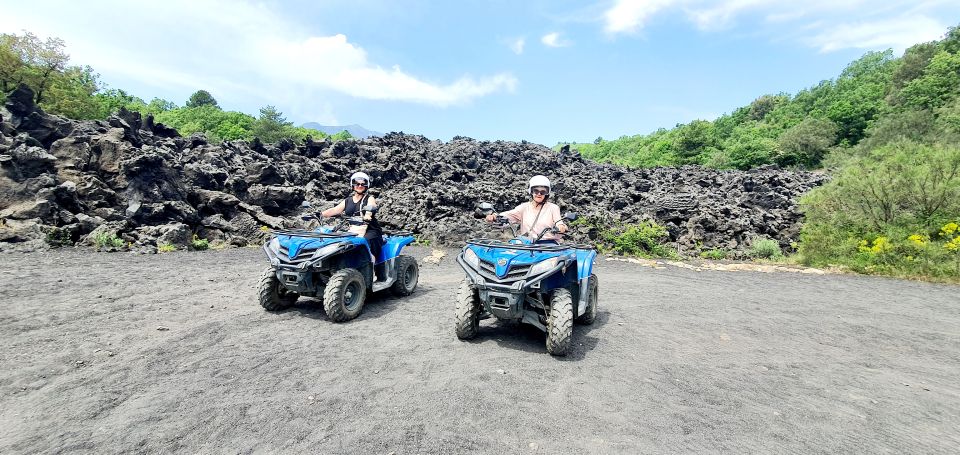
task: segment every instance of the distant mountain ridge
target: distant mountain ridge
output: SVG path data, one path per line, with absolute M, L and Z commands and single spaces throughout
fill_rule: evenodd
M 331 126 L 322 125 L 315 122 L 307 122 L 302 125 L 302 127 L 317 130 L 332 135 L 340 132 L 344 130 L 348 131 L 353 137 L 362 139 L 373 136 L 383 136 L 384 133 L 368 130 L 359 125 Z

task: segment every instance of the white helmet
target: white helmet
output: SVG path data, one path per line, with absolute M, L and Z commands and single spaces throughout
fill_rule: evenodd
M 352 188 L 354 181 L 361 180 L 366 182 L 368 187 L 372 184 L 372 180 L 366 173 L 362 172 L 356 172 L 351 175 L 349 183 Z
M 546 176 L 542 175 L 536 175 L 529 180 L 528 189 L 528 193 L 531 192 L 534 187 L 546 187 L 549 193 L 551 189 L 551 184 L 549 180 Z

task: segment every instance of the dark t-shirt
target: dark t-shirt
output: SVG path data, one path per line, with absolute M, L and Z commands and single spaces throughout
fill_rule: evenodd
M 362 215 L 361 210 L 369 197 L 369 195 L 365 195 L 360 201 L 359 203 L 354 203 L 352 195 L 345 198 L 344 215 L 349 216 L 358 216 Z M 368 223 L 367 234 L 363 237 L 369 237 L 372 235 L 382 236 L 383 234 L 382 229 L 376 218 L 376 213 L 372 213 L 371 219 Z

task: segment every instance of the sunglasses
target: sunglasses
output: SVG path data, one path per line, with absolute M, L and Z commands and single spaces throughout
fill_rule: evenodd
M 353 182 L 354 187 L 355 186 L 359 186 L 366 187 L 368 186 L 368 183 L 362 182 Z
M 530 192 L 535 195 L 547 195 L 549 194 L 549 190 L 535 189 Z

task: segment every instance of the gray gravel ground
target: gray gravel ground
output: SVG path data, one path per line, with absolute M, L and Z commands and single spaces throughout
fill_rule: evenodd
M 0 254 L 0 453 L 73 452 L 96 453 L 139 452 L 240 453 L 286 452 L 382 454 L 445 453 L 960 453 L 960 287 L 856 276 L 659 269 L 599 259 L 600 311 L 594 326 L 575 326 L 572 355 L 561 359 L 547 355 L 540 331 L 486 320 L 476 341 L 459 342 L 453 332 L 453 301 L 462 273 L 449 254 L 439 265 L 422 264 L 420 288 L 410 298 L 375 297 L 357 320 L 342 324 L 329 322 L 317 300 L 302 300 L 294 309 L 267 314 L 256 304 L 254 287 L 265 262 L 258 248 L 140 256 L 68 250 L 31 254 Z M 412 253 L 421 258 L 431 251 L 414 247 Z

